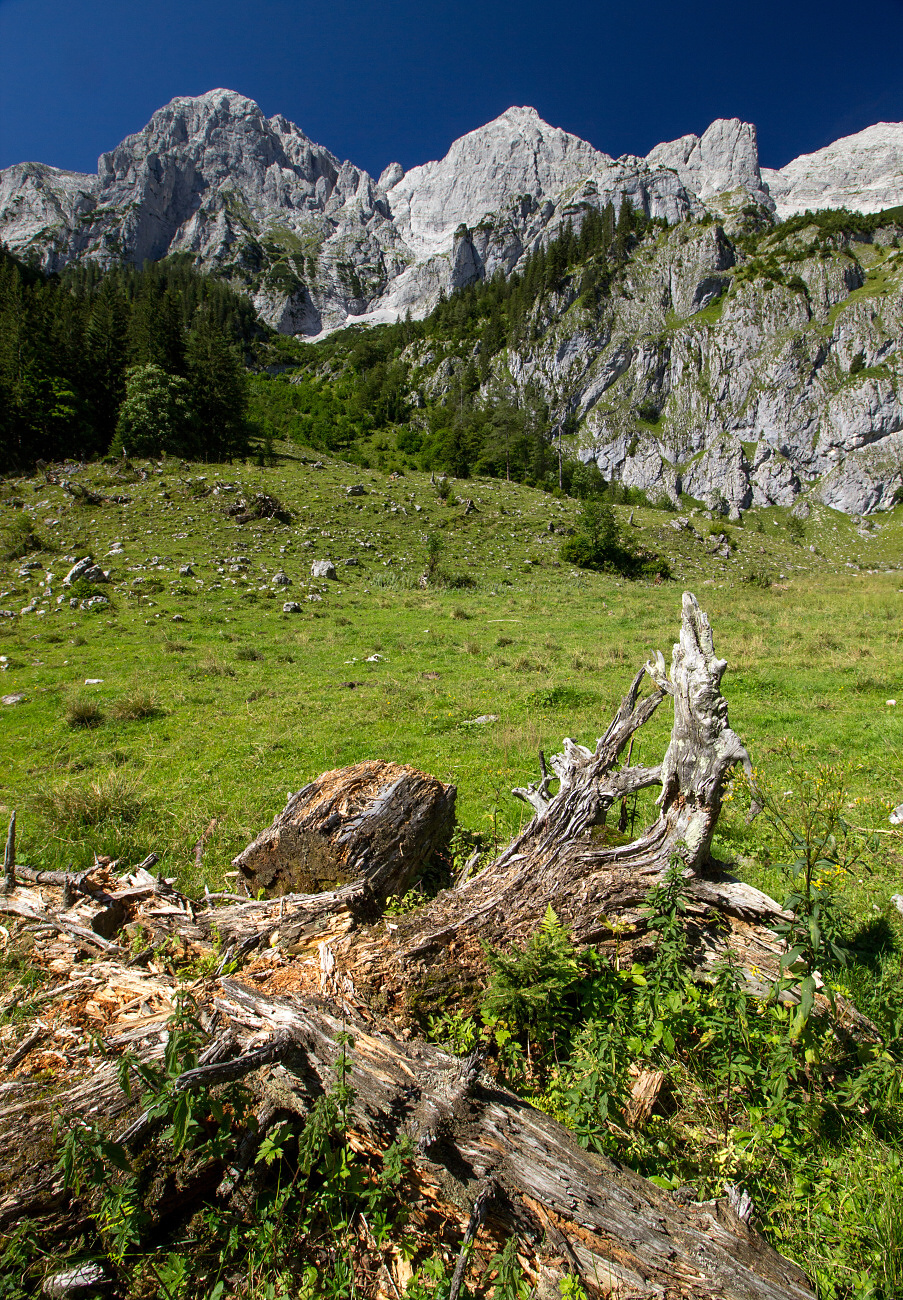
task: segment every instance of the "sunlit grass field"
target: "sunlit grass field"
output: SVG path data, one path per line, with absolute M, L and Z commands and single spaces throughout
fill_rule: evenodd
M 18 810 L 20 856 L 35 865 L 84 867 L 96 852 L 135 861 L 153 849 L 168 872 L 192 889 L 219 884 L 232 857 L 284 805 L 287 795 L 324 770 L 371 757 L 411 763 L 457 785 L 459 823 L 501 841 L 515 831 L 529 811 L 509 790 L 536 775 L 538 750 L 554 751 L 565 734 L 590 745 L 605 727 L 636 669 L 658 649 L 668 657 L 679 627 L 681 589 L 694 590 L 712 622 L 734 726 L 762 772 L 780 781 L 782 743 L 790 737 L 815 761 L 838 763 L 846 774 L 851 819 L 886 832 L 888 811 L 903 798 L 903 672 L 901 668 L 903 518 L 882 515 L 869 529 L 818 508 L 794 542 L 783 510 L 758 511 L 727 527 L 699 511 L 682 532 L 666 512 L 616 508 L 625 532 L 669 558 L 675 578 L 658 585 L 574 570 L 557 558 L 566 529 L 575 525 L 579 503 L 497 481 L 457 482 L 446 505 L 424 475 L 387 479 L 335 461 L 316 468 L 296 450 L 271 469 L 147 464 L 148 478 L 124 486 L 116 470 L 99 465 L 73 476 L 99 494 L 130 494 L 129 505 L 83 505 L 40 476 L 0 488 L 0 530 L 14 541 L 27 514 L 42 549 L 4 563 L 0 606 L 19 615 L 1 620 L 3 694 L 25 696 L 0 711 L 4 745 L 1 803 Z M 73 558 L 90 552 L 111 575 L 109 608 L 72 610 L 62 582 Z M 274 493 L 292 512 L 290 525 L 267 519 L 240 525 L 224 513 L 237 496 L 221 485 Z M 637 738 L 633 758 L 655 763 L 664 751 L 670 722 L 665 705 Z M 429 532 L 443 539 L 439 566 L 447 584 L 419 587 Z M 743 856 L 743 827 L 727 817 L 723 842 Z M 326 557 L 336 563 L 337 579 L 311 580 L 311 562 Z M 709 530 L 730 535 L 731 558 L 709 554 Z M 282 613 L 285 600 L 301 604 L 301 613 Z M 347 496 L 350 485 L 362 484 L 367 495 Z M 200 869 L 194 846 L 205 837 Z

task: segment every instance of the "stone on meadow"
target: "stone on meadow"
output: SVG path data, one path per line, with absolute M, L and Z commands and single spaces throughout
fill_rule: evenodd
M 70 586 L 78 580 L 83 580 L 95 584 L 109 582 L 109 576 L 100 566 L 96 564 L 91 556 L 86 556 L 75 563 L 63 580 L 64 586 Z

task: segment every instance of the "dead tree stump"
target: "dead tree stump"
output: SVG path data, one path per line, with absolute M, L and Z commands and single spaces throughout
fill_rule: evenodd
M 262 891 L 269 896 L 320 893 L 357 881 L 367 885 L 375 904 L 382 906 L 391 895 L 403 895 L 428 865 L 432 856 L 445 851 L 453 829 L 456 789 L 413 768 L 385 762 L 370 761 L 325 773 L 293 796 L 268 828 L 232 862 L 256 894 Z
M 301 791 L 234 863 L 253 888 L 279 897 L 254 901 L 209 893 L 196 903 L 142 871 L 99 888 L 80 882 L 91 902 L 119 902 L 138 919 L 209 952 L 213 939 L 228 944 L 221 965 L 255 955 L 238 980 L 199 981 L 195 992 L 211 1036 L 200 1063 L 177 1082 L 184 1089 L 246 1074 L 265 1111 L 305 1115 L 313 1098 L 334 1082 L 342 1030 L 353 1029 L 352 1082 L 358 1101 L 348 1140 L 374 1153 L 402 1134 L 415 1142 L 411 1195 L 417 1229 L 425 1244 L 452 1223 L 486 1256 L 516 1234 L 538 1294 L 554 1293 L 563 1272 L 575 1272 L 591 1296 L 641 1300 L 812 1300 L 805 1276 L 777 1254 L 724 1202 L 687 1205 L 617 1165 L 582 1151 L 568 1130 L 481 1074 L 477 1059 L 457 1060 L 417 1037 L 412 991 L 431 988 L 441 999 L 482 982 L 486 967 L 483 942 L 507 946 L 527 939 L 551 905 L 576 941 L 611 950 L 613 922 L 619 927 L 620 960 L 642 959 L 650 941 L 644 907 L 649 889 L 678 861 L 688 883 L 686 910 L 691 960 L 702 969 L 731 946 L 754 993 L 768 993 L 783 948 L 772 927 L 783 914 L 773 899 L 725 874 L 709 853 L 727 773 L 749 756 L 730 726 L 720 686 L 726 663 L 715 656 L 711 628 L 693 596 L 685 592 L 679 641 L 668 674 L 662 655 L 640 669 L 612 722 L 592 749 L 567 739 L 536 782 L 514 792 L 535 810 L 531 822 L 498 857 L 411 914 L 379 918 L 387 897 L 404 892 L 449 840 L 456 790 L 408 767 L 374 761 L 327 773 Z M 118 1085 L 116 1064 L 104 1056 L 75 1054 L 66 1017 L 78 1024 L 77 1004 L 88 999 L 107 1051 L 130 1044 L 143 1061 L 160 1060 L 167 1013 L 145 1003 L 135 987 L 171 1003 L 177 980 L 125 963 L 125 950 L 65 918 L 65 880 L 21 867 L 15 888 L 0 897 L 0 911 L 32 923 L 39 921 L 107 953 L 84 976 L 41 995 L 67 1011 L 46 1032 L 67 1061 L 54 1089 L 15 1077 L 0 1098 L 0 1141 L 11 1158 L 0 1182 L 0 1225 L 40 1214 L 62 1221 L 67 1204 L 47 1137 L 51 1109 L 117 1124 L 129 1106 Z M 613 845 L 593 832 L 626 794 L 660 785 L 656 819 L 630 843 Z M 669 697 L 675 710 L 670 742 L 658 767 L 619 765 L 633 735 Z M 638 1115 L 649 1111 L 662 1080 L 649 1070 L 637 1078 L 629 1106 Z M 41 1055 L 35 1034 L 20 1043 L 15 1068 Z M 114 1025 L 110 1005 L 119 1005 L 123 1019 Z

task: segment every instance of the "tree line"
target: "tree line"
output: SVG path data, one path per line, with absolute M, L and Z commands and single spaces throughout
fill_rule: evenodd
M 514 397 L 502 384 L 495 393 L 485 391 L 495 357 L 506 347 L 520 345 L 541 331 L 543 318 L 577 298 L 582 308 L 595 314 L 614 289 L 620 271 L 653 221 L 624 201 L 617 213 L 610 202 L 602 210 L 588 205 L 580 213 L 579 229 L 567 218 L 553 239 L 529 252 L 518 271 L 506 277 L 500 272 L 441 297 L 433 311 L 422 321 L 406 320 L 376 329 L 347 328 L 312 346 L 280 341 L 291 359 L 304 365 L 289 378 L 259 379 L 253 386 L 252 410 L 269 435 L 287 437 L 366 463 L 375 450 L 377 460 L 445 471 L 460 477 L 483 473 L 584 494 L 605 488 L 591 471 L 558 455 L 557 441 L 573 429 L 573 416 L 554 417 L 538 390 Z M 442 394 L 429 398 L 411 391 L 410 344 L 442 347 L 454 369 Z
M 487 397 L 485 387 L 495 355 L 541 331 L 541 318 L 577 297 L 584 309 L 597 310 L 650 221 L 624 201 L 619 209 L 584 206 L 576 230 L 570 217 L 548 243 L 536 247 L 510 277 L 499 273 L 444 296 L 426 319 L 366 330 L 351 327 L 314 346 L 280 338 L 257 320 L 250 301 L 221 280 L 195 271 L 187 254 L 138 267 L 73 264 L 57 274 L 44 274 L 0 247 L 0 472 L 26 467 L 38 459 L 87 458 L 105 454 L 174 455 L 214 461 L 246 455 L 252 433 L 286 437 L 366 463 L 374 433 L 400 461 L 465 477 L 475 472 L 567 487 L 578 466 L 563 465 L 553 443 L 565 428 L 536 392 L 517 399 L 502 390 Z M 445 392 L 428 400 L 410 390 L 410 359 L 401 355 L 412 343 L 439 344 L 453 359 L 454 373 Z M 265 354 L 305 364 L 288 379 L 248 378 Z
M 139 268 L 122 265 L 104 269 L 92 264 L 74 264 L 57 274 L 44 275 L 0 246 L 0 470 L 9 471 L 32 465 L 36 459 L 89 458 L 114 450 L 142 455 L 171 453 L 199 459 L 223 460 L 244 454 L 248 445 L 248 395 L 243 353 L 263 332 L 250 302 L 221 281 L 194 272 L 187 258 L 177 258 Z

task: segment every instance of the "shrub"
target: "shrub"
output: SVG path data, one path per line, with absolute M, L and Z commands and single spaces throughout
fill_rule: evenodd
M 78 578 L 66 589 L 70 597 L 79 600 L 86 600 L 98 595 L 102 595 L 108 598 L 108 594 L 101 585 L 91 583 L 88 579 Z
M 590 500 L 583 503 L 579 523 L 579 530 L 575 536 L 566 540 L 560 550 L 561 559 L 580 568 L 604 572 L 614 572 L 626 577 L 671 577 L 668 563 L 651 552 L 635 550 L 621 535 L 611 506 L 606 502 Z

